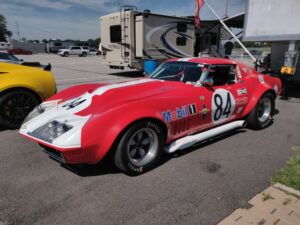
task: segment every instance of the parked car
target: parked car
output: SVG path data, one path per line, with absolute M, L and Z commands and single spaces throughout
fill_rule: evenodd
M 76 55 L 84 57 L 88 55 L 89 53 L 89 48 L 87 47 L 71 46 L 67 49 L 61 49 L 58 51 L 58 55 L 65 57 L 68 57 L 70 55 Z
M 109 152 L 117 168 L 130 175 L 136 175 L 141 174 L 155 167 L 160 160 L 163 152 L 172 153 L 179 150 L 183 150 L 199 142 L 232 130 L 246 126 L 253 129 L 262 129 L 271 125 L 275 106 L 275 99 L 281 91 L 281 81 L 277 78 L 260 74 L 247 65 L 229 59 L 207 58 L 184 58 L 169 60 L 161 65 L 147 78 L 126 82 L 111 84 L 88 84 L 76 86 L 66 89 L 47 100 L 30 113 L 20 130 L 20 134 L 39 143 L 51 157 L 65 164 L 92 164 L 99 163 Z
M 9 49 L 8 48 L 7 53 L 18 55 L 18 54 L 21 55 L 30 55 L 33 53 L 30 51 L 18 48 L 11 48 L 13 49 Z
M 40 63 L 41 62 L 32 62 L 24 61 L 23 59 L 19 59 L 14 55 L 8 53 L 2 52 L 0 52 L 0 62 L 4 62 L 16 64 L 27 66 L 35 67 L 46 68 L 46 67 L 50 69 L 51 69 L 51 65 L 49 64 L 45 65 Z
M 56 86 L 54 78 L 50 70 L 51 67 L 39 68 L 29 66 L 25 66 L 9 63 L 0 62 L 0 125 L 12 129 L 19 128 L 21 124 L 28 114 L 39 104 L 56 93 Z

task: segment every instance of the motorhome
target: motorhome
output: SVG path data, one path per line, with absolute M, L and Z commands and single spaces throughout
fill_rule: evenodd
M 169 16 L 151 13 L 148 9 L 143 12 L 138 11 L 133 7 L 122 7 L 121 11 L 100 17 L 101 41 L 102 46 L 103 60 L 106 65 L 113 69 L 123 69 L 127 67 L 138 69 L 143 69 L 144 60 L 154 59 L 160 62 L 170 58 L 179 57 L 190 57 L 202 55 L 211 56 L 224 56 L 221 44 L 221 37 L 223 34 L 222 25 L 217 21 L 202 21 L 200 30 L 195 30 L 194 17 L 183 17 Z
M 12 49 L 12 44 L 9 42 L 0 42 L 0 51 L 5 51 L 9 49 Z

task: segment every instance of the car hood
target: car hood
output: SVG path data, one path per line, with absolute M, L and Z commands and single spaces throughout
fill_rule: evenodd
M 176 89 L 176 85 L 170 85 L 166 82 L 160 80 L 148 79 L 141 79 L 132 81 L 120 83 L 105 85 L 95 89 L 92 91 L 88 91 L 81 95 L 75 98 L 70 99 L 60 104 L 58 108 L 60 110 L 65 110 L 77 115 L 82 116 L 97 115 L 113 109 L 122 105 L 129 104 L 134 101 L 144 101 L 149 98 L 159 95 L 161 96 L 173 90 L 174 92 Z

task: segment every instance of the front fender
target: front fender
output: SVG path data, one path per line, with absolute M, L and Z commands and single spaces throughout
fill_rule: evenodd
M 159 111 L 153 107 L 149 106 L 135 104 L 134 105 L 130 104 L 131 105 L 122 106 L 106 113 L 92 117 L 83 128 L 82 133 L 82 139 L 81 141 L 83 149 L 87 149 L 90 161 L 89 164 L 94 164 L 100 161 L 108 152 L 120 134 L 129 126 L 133 123 L 138 120 L 145 119 L 145 118 L 158 120 L 165 124 Z

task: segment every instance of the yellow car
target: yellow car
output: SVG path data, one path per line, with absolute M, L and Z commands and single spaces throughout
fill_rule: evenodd
M 53 74 L 50 72 L 51 68 L 50 64 L 44 68 L 32 67 L 0 62 L 0 126 L 3 126 L 7 128 L 14 129 L 18 128 L 29 113 L 39 104 L 56 93 L 56 83 Z

